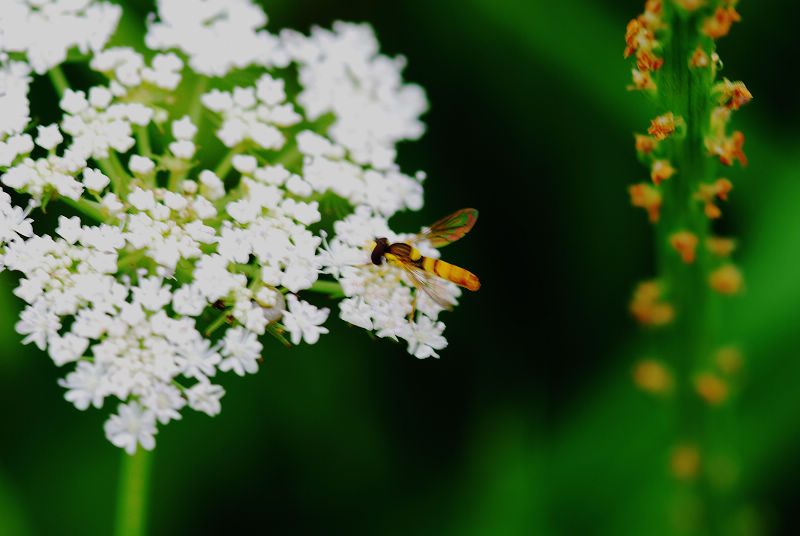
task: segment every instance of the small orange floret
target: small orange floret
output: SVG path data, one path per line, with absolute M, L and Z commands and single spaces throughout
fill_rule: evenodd
M 744 134 L 740 131 L 736 131 L 729 137 L 725 136 L 715 139 L 706 138 L 706 145 L 710 153 L 719 157 L 720 162 L 725 165 L 732 166 L 734 161 L 738 160 L 742 166 L 747 166 L 747 159 L 742 149 L 744 142 Z
M 723 178 L 719 178 L 715 182 L 710 184 L 706 183 L 700 183 L 698 192 L 694 194 L 694 198 L 705 202 L 705 212 L 706 216 L 712 219 L 718 219 L 721 215 L 721 210 L 715 204 L 716 199 L 727 200 L 727 196 L 732 188 L 731 182 L 727 179 Z
M 652 164 L 651 173 L 651 178 L 656 185 L 659 185 L 662 180 L 669 179 L 676 171 L 670 164 L 668 160 L 654 160 Z
M 743 285 L 743 278 L 741 272 L 733 264 L 726 264 L 712 272 L 709 276 L 709 283 L 712 289 L 722 294 L 732 295 L 740 292 Z
M 670 466 L 672 475 L 678 479 L 687 480 L 695 478 L 699 472 L 701 459 L 699 450 L 695 445 L 687 444 L 677 445 L 673 450 L 670 459 Z
M 714 255 L 718 257 L 726 257 L 730 255 L 735 248 L 735 241 L 732 239 L 712 236 L 707 239 L 706 244 L 706 248 Z
M 662 203 L 662 197 L 660 192 L 652 186 L 644 183 L 629 186 L 629 190 L 632 205 L 638 207 L 645 208 L 648 213 L 649 220 L 654 223 L 658 221 L 660 208 Z
M 649 154 L 656 148 L 658 144 L 658 140 L 651 136 L 639 134 L 635 134 L 635 145 L 636 151 L 645 154 Z
M 694 11 L 698 9 L 706 4 L 705 0 L 673 0 L 676 4 L 688 11 Z
M 651 120 L 651 124 L 648 130 L 648 134 L 652 135 L 658 140 L 662 140 L 674 133 L 676 127 L 682 124 L 682 119 L 679 117 L 676 118 L 672 112 L 668 112 Z
M 717 39 L 727 34 L 733 23 L 742 19 L 733 6 L 723 7 L 719 6 L 712 16 L 705 19 L 702 25 L 701 31 L 713 39 Z
M 704 68 L 709 67 L 710 63 L 709 57 L 703 49 L 699 43 L 698 45 L 690 58 L 689 65 L 690 68 Z
M 696 254 L 696 249 L 698 242 L 698 237 L 694 234 L 688 231 L 680 231 L 671 235 L 669 238 L 670 245 L 680 254 L 683 262 L 688 264 L 694 262 Z
M 714 360 L 718 368 L 725 374 L 730 376 L 739 372 L 743 366 L 744 358 L 740 349 L 735 346 L 727 346 L 719 349 L 714 355 Z
M 633 374 L 633 379 L 636 386 L 643 390 L 653 394 L 665 394 L 671 390 L 673 383 L 672 375 L 662 362 L 652 359 L 643 359 L 634 365 Z
M 646 71 L 654 71 L 661 68 L 664 60 L 655 55 L 652 50 L 640 48 L 636 53 L 637 66 L 639 70 Z
M 732 82 L 725 77 L 723 81 L 714 85 L 712 92 L 720 94 L 719 99 L 719 103 L 732 110 L 737 110 L 743 105 L 752 100 L 752 95 L 742 81 Z
M 633 84 L 627 86 L 627 90 L 648 90 L 653 91 L 657 89 L 657 87 L 649 71 L 641 71 L 635 68 L 632 71 L 632 76 Z
M 722 403 L 728 398 L 729 390 L 728 383 L 711 373 L 705 372 L 696 376 L 694 380 L 694 385 L 697 392 L 704 401 L 710 405 L 718 405 Z
M 635 290 L 632 300 L 629 306 L 629 310 L 640 324 L 654 326 L 661 326 L 670 323 L 673 319 L 675 314 L 674 309 L 671 304 L 659 300 L 662 294 L 662 289 L 660 284 L 654 281 L 647 281 L 639 284 Z

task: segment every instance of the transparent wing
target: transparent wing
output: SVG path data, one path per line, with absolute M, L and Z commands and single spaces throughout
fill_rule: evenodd
M 441 279 L 412 264 L 402 262 L 398 264 L 406 271 L 416 288 L 423 291 L 436 303 L 448 311 L 453 309 L 454 303 L 449 299 L 448 292 Z
M 440 220 L 434 223 L 429 227 L 425 229 L 412 240 L 414 241 L 423 239 L 429 241 L 432 246 L 436 248 L 442 247 L 458 240 L 470 231 L 474 225 L 478 217 L 478 210 L 470 208 L 465 208 L 459 210 Z

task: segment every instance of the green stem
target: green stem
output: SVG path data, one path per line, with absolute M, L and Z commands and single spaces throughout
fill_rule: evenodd
M 220 162 L 214 171 L 214 172 L 220 179 L 224 181 L 225 177 L 228 173 L 232 167 L 232 158 L 237 154 L 238 154 L 241 148 L 237 145 L 230 149 Z
M 195 85 L 195 90 L 192 103 L 189 112 L 189 116 L 193 124 L 200 127 L 201 113 L 202 115 L 203 108 L 201 100 L 202 95 L 205 93 L 208 81 L 208 77 L 200 76 Z
M 69 83 L 63 71 L 59 65 L 58 65 L 51 68 L 48 72 L 51 81 L 58 94 L 59 98 L 62 97 L 65 92 L 65 90 L 70 88 Z
M 143 126 L 136 126 L 135 129 L 137 141 L 137 146 L 140 154 L 149 158 L 153 157 L 152 156 L 152 151 L 149 134 L 148 127 L 147 125 Z
M 339 282 L 335 281 L 316 280 L 308 290 L 328 294 L 333 298 L 342 297 L 345 295 Z
M 115 536 L 142 536 L 146 534 L 147 507 L 149 487 L 149 478 L 153 452 L 137 447 L 137 450 L 132 456 L 123 451 L 121 464 L 116 517 Z
M 132 178 L 125 170 L 115 152 L 109 152 L 109 157 L 97 160 L 99 165 L 106 175 L 110 178 L 113 190 L 120 198 L 124 199 L 128 193 L 128 187 L 132 180 Z
M 227 312 L 222 312 L 209 326 L 205 331 L 205 335 L 208 336 L 210 335 L 220 327 L 228 320 L 228 316 Z
M 103 212 L 102 206 L 97 202 L 85 198 L 81 198 L 76 201 L 63 196 L 57 199 L 61 201 L 88 216 L 98 221 L 102 222 L 106 220 L 106 217 Z

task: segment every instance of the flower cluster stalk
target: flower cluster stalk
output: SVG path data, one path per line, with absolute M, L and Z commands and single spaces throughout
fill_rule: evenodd
M 632 89 L 651 96 L 658 110 L 645 133 L 636 134 L 636 148 L 640 160 L 650 170 L 650 180 L 630 186 L 631 204 L 645 209 L 654 228 L 657 277 L 636 287 L 630 310 L 640 323 L 650 328 L 654 355 L 638 363 L 633 377 L 640 388 L 673 399 L 678 422 L 671 454 L 671 473 L 699 508 L 700 515 L 687 524 L 689 534 L 718 529 L 721 521 L 716 515 L 731 492 L 731 482 L 720 483 L 714 464 L 733 462 L 735 456 L 717 447 L 721 443 L 715 435 L 726 433 L 725 405 L 729 405 L 741 357 L 722 340 L 718 303 L 741 290 L 743 277 L 729 259 L 735 242 L 714 234 L 714 221 L 721 216 L 721 206 L 733 184 L 722 175 L 725 166 L 747 163 L 742 149 L 744 134 L 727 129 L 732 112 L 752 98 L 743 83 L 716 79 L 721 63 L 715 49 L 715 40 L 726 34 L 733 22 L 740 20 L 733 0 L 701 1 L 685 0 L 647 0 L 644 12 L 627 25 L 625 56 L 635 58 Z

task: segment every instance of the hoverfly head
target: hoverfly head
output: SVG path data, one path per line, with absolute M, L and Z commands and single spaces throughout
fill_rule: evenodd
M 371 262 L 376 265 L 381 265 L 383 262 L 385 253 L 389 247 L 389 243 L 387 238 L 383 237 L 377 239 L 375 246 L 371 254 Z

